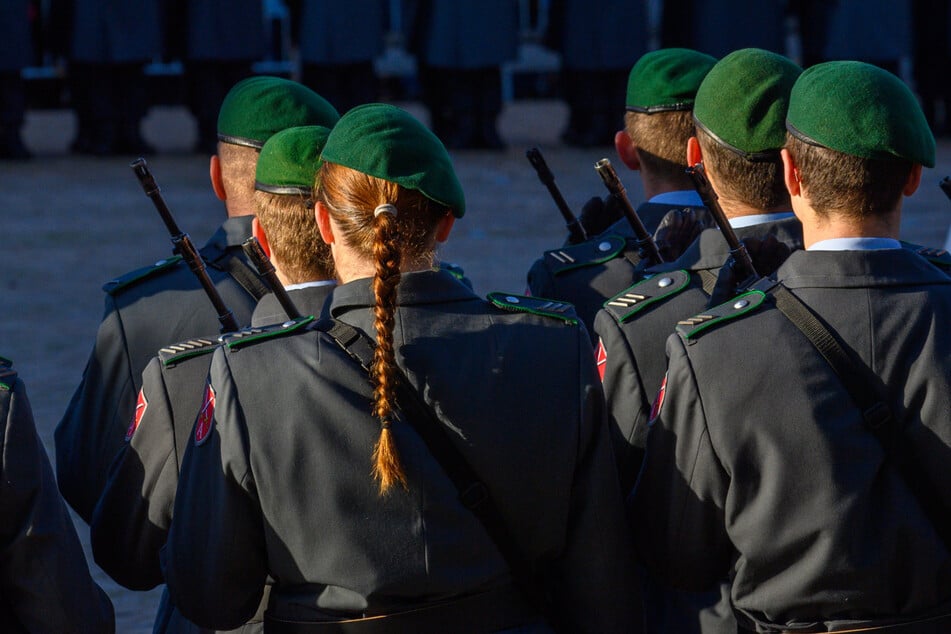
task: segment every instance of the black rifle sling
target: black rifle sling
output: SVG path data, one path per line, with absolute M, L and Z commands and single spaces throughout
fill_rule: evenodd
M 479 519 L 505 559 L 511 570 L 516 584 L 537 609 L 544 611 L 544 600 L 534 581 L 531 566 L 518 549 L 497 508 L 491 498 L 490 492 L 458 448 L 453 444 L 443 425 L 411 385 L 401 370 L 397 368 L 397 399 L 400 409 L 404 414 L 403 420 L 411 425 L 424 441 L 430 452 L 453 482 L 458 492 L 461 503 Z M 371 366 L 376 343 L 363 332 L 349 325 L 334 319 L 320 319 L 314 327 L 330 336 L 355 360 L 368 372 Z
M 270 287 L 262 281 L 256 271 L 239 256 L 226 249 L 220 256 L 213 260 L 208 258 L 202 253 L 208 265 L 226 273 L 230 276 L 256 301 L 260 300 L 263 296 L 271 292 Z
M 942 502 L 933 492 L 933 485 L 919 463 L 910 453 L 902 437 L 902 432 L 891 409 L 882 397 L 881 380 L 868 366 L 843 346 L 834 332 L 819 320 L 815 314 L 797 297 L 782 284 L 777 284 L 771 291 L 776 307 L 807 337 L 840 379 L 853 401 L 862 412 L 865 426 L 877 439 L 883 447 L 886 456 L 898 469 L 913 495 L 919 503 L 945 545 L 951 551 L 951 524 L 947 510 Z

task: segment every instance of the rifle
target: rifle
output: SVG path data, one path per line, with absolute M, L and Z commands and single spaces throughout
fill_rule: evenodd
M 572 243 L 579 243 L 587 240 L 588 236 L 583 226 L 568 206 L 560 191 L 555 184 L 553 175 L 539 150 L 535 147 L 526 151 L 526 155 L 529 161 L 535 169 L 541 182 L 546 186 L 566 222 Z
M 266 282 L 283 308 L 289 319 L 298 319 L 301 315 L 283 285 L 278 278 L 273 265 L 261 246 L 257 238 L 251 235 L 241 246 L 258 273 Z
M 640 219 L 626 194 L 626 190 L 617 175 L 609 159 L 603 158 L 596 162 L 595 167 L 612 196 L 620 203 L 624 215 L 634 231 L 636 242 L 641 259 L 648 262 L 649 266 L 660 264 L 664 261 L 653 238 Z
M 721 207 L 718 202 L 718 197 L 707 179 L 703 164 L 699 162 L 686 169 L 703 203 L 711 213 L 721 233 L 729 246 L 730 252 L 736 267 L 737 279 L 745 280 L 738 287 L 745 289 L 749 288 L 758 281 L 761 277 L 756 270 L 746 247 L 738 238 Z
M 144 158 L 137 158 L 130 165 L 146 194 L 154 204 L 169 232 L 173 248 L 173 253 L 180 255 L 195 275 L 212 303 L 217 314 L 222 333 L 238 331 L 239 327 L 232 312 L 225 304 L 209 276 L 203 260 L 188 235 L 180 230 L 161 194 Z

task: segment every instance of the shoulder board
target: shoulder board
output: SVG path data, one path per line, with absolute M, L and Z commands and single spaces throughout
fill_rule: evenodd
M 903 248 L 911 250 L 920 256 L 926 259 L 934 265 L 946 271 L 951 270 L 951 255 L 946 249 L 928 247 L 902 241 L 901 243 Z
M 759 307 L 765 300 L 767 295 L 759 290 L 752 290 L 741 294 L 724 303 L 712 308 L 705 312 L 679 322 L 676 327 L 676 331 L 684 339 L 688 341 L 698 338 L 700 334 L 714 326 L 750 313 Z
M 630 320 L 638 313 L 647 307 L 661 302 L 685 289 L 690 284 L 690 275 L 685 269 L 656 274 L 633 285 L 621 293 L 604 302 L 603 307 L 620 323 Z
M 135 283 L 148 278 L 175 265 L 182 260 L 182 256 L 175 256 L 161 260 L 150 266 L 144 267 L 130 272 L 124 275 L 109 281 L 102 287 L 105 292 L 111 295 Z
M 463 268 L 457 264 L 443 261 L 439 261 L 438 265 L 440 269 L 441 269 L 449 273 L 458 279 L 461 280 L 465 278 L 465 274 Z
M 282 337 L 300 330 L 315 319 L 313 315 L 309 315 L 281 323 L 259 327 L 251 327 L 221 336 L 222 343 L 230 350 L 237 350 L 260 341 Z
M 603 237 L 545 252 L 544 261 L 554 276 L 572 270 L 602 263 L 612 259 L 622 252 L 626 245 L 626 240 L 623 236 L 609 235 Z
M 7 389 L 7 390 L 11 389 L 17 377 L 17 373 L 12 366 L 12 361 L 4 357 L 0 357 L 0 388 Z
M 501 309 L 512 312 L 524 312 L 559 319 L 570 324 L 578 324 L 579 320 L 575 312 L 574 304 L 537 297 L 509 294 L 498 292 L 492 292 L 487 295 L 487 299 L 495 306 Z
M 185 341 L 164 347 L 158 351 L 158 355 L 164 367 L 170 367 L 184 360 L 213 352 L 221 343 L 220 339 L 195 338 Z

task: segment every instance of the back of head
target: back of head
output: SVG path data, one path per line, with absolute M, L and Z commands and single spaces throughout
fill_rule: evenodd
M 786 124 L 788 135 L 787 146 L 795 161 L 801 182 L 813 209 L 821 215 L 835 213 L 856 217 L 885 214 L 894 209 L 901 197 L 905 183 L 914 164 L 933 168 L 935 161 L 935 142 L 925 117 L 914 94 L 898 77 L 874 65 L 853 61 L 835 61 L 815 65 L 804 72 L 793 87 Z
M 762 211 L 789 208 L 789 198 L 784 185 L 780 152 L 785 143 L 785 120 L 791 90 L 802 69 L 786 57 L 761 49 L 749 48 L 732 52 L 714 65 L 698 89 L 693 113 L 705 168 L 716 177 L 717 193 L 724 201 L 729 200 Z
M 407 484 L 390 430 L 395 402 L 394 388 L 397 372 L 392 335 L 395 317 L 396 295 L 402 267 L 412 269 L 433 264 L 434 241 L 438 223 L 449 213 L 458 218 L 465 213 L 464 195 L 445 147 L 430 130 L 404 110 L 387 104 L 367 104 L 348 111 L 332 129 L 323 151 L 317 198 L 326 206 L 335 226 L 335 237 L 376 266 L 373 282 L 377 346 L 371 372 L 374 385 L 374 414 L 381 422 L 382 432 L 373 457 L 373 471 L 383 494 L 396 483 Z
M 271 136 L 262 147 L 256 168 L 255 190 L 256 215 L 267 236 L 271 252 L 278 263 L 284 279 L 289 283 L 302 283 L 333 278 L 333 264 L 329 246 L 321 239 L 314 214 L 313 191 L 322 151 L 330 130 L 322 126 L 299 126 L 280 131 Z
M 638 60 L 629 73 L 627 87 L 625 125 L 627 134 L 640 151 L 640 158 L 644 168 L 669 177 L 683 178 L 683 172 L 686 167 L 686 142 L 694 133 L 694 124 L 691 116 L 696 93 L 703 79 L 716 62 L 714 57 L 693 50 L 682 48 L 666 48 L 647 53 Z
M 297 82 L 274 76 L 255 76 L 243 80 L 234 85 L 225 97 L 219 110 L 218 125 L 218 155 L 229 208 L 252 209 L 254 175 L 258 152 L 272 135 L 289 127 L 315 125 L 333 127 L 340 115 L 332 105 L 312 90 Z

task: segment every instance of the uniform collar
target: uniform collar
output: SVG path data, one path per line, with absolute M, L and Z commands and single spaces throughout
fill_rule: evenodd
M 472 291 L 449 272 L 439 269 L 407 273 L 402 275 L 397 291 L 397 304 L 404 305 L 443 303 L 457 301 L 469 301 L 479 298 Z M 372 286 L 372 278 L 364 278 L 334 287 L 330 301 L 324 306 L 324 312 L 335 318 L 353 308 L 367 308 L 374 305 Z
M 835 238 L 819 241 L 812 244 L 808 249 L 810 251 L 836 251 L 859 250 L 899 249 L 903 247 L 899 241 L 891 238 L 861 237 L 848 237 L 846 238 Z
M 908 249 L 898 249 L 831 251 L 810 251 L 800 250 L 793 252 L 777 271 L 777 278 L 790 288 L 816 287 L 841 288 L 856 288 L 934 284 L 951 284 L 951 278 L 920 256 Z
M 287 289 L 290 298 L 301 315 L 320 315 L 326 300 L 330 295 L 334 285 L 322 285 L 320 286 L 308 286 L 296 289 Z M 261 298 L 252 313 L 251 326 L 260 326 L 283 322 L 287 320 L 287 315 L 274 294 L 270 292 Z

